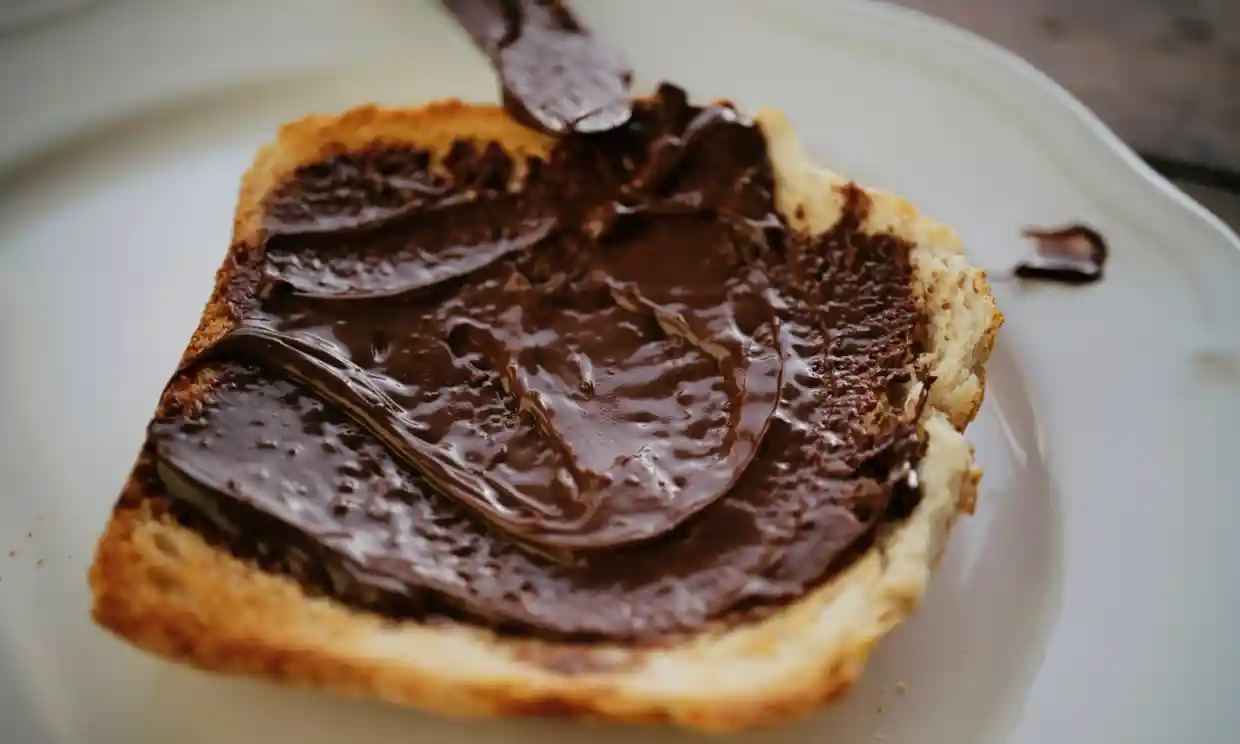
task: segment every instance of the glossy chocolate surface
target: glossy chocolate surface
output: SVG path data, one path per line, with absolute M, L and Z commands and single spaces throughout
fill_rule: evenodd
M 514 632 L 574 638 L 654 639 L 741 617 L 799 597 L 862 550 L 882 520 L 903 516 L 916 502 L 917 406 L 906 401 L 921 316 L 910 290 L 909 244 L 860 231 L 869 200 L 856 186 L 841 187 L 847 209 L 835 228 L 813 239 L 790 231 L 774 209 L 773 180 L 762 131 L 726 106 L 694 107 L 677 88 L 665 86 L 618 131 L 560 140 L 548 160 L 517 163 L 496 146 L 460 141 L 440 163 L 415 147 L 357 152 L 304 168 L 269 200 L 266 244 L 235 285 L 255 286 L 234 329 L 184 368 L 182 381 L 210 366 L 219 379 L 201 407 L 169 410 L 149 428 L 159 474 L 175 501 L 241 553 L 352 603 L 400 616 L 462 618 Z

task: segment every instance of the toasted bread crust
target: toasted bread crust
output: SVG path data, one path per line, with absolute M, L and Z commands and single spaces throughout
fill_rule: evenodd
M 652 650 L 607 643 L 580 646 L 500 636 L 468 624 L 394 621 L 309 594 L 292 578 L 260 571 L 172 520 L 145 454 L 141 456 L 101 539 L 90 576 L 95 621 L 141 648 L 208 670 L 249 675 L 290 685 L 374 698 L 451 715 L 543 715 L 671 724 L 721 733 L 781 723 L 841 694 L 856 680 L 875 641 L 915 609 L 957 514 L 971 510 L 980 476 L 961 432 L 982 405 L 985 363 L 1001 321 L 982 271 L 968 265 L 956 234 L 919 215 L 909 203 L 884 192 L 866 189 L 872 200 L 865 230 L 895 234 L 915 244 L 913 289 L 931 329 L 922 360 L 933 381 L 919 428 L 928 446 L 918 469 L 923 496 L 912 516 L 880 535 L 875 546 L 836 577 L 770 617 L 683 640 L 670 648 Z M 204 315 L 185 352 L 187 358 L 233 327 L 249 289 L 236 282 L 240 268 L 262 256 L 263 198 L 301 165 L 369 145 L 411 142 L 441 154 L 461 135 L 498 142 L 515 155 L 547 153 L 552 141 L 516 125 L 498 108 L 443 102 L 405 111 L 364 106 L 334 117 L 312 117 L 283 126 L 276 141 L 260 149 L 242 184 L 231 245 Z M 831 228 L 842 214 L 841 177 L 809 164 L 784 116 L 766 110 L 755 117 L 765 131 L 776 178 L 777 207 L 795 229 L 818 234 Z M 200 397 L 203 382 L 173 394 Z

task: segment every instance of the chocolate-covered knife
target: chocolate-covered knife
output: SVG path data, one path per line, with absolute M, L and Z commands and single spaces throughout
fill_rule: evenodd
M 562 0 L 442 0 L 443 4 L 491 61 L 498 75 L 506 108 L 525 124 L 555 135 L 602 132 L 622 125 L 631 117 L 631 71 L 621 54 L 602 43 L 581 25 Z

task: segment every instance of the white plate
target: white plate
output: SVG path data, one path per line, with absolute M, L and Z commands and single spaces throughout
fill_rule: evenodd
M 977 516 L 962 523 L 920 613 L 883 643 L 858 690 L 835 708 L 793 728 L 746 739 L 767 742 L 1055 743 L 1232 743 L 1240 729 L 1240 540 L 1240 495 L 1233 461 L 1240 452 L 1240 242 L 1221 223 L 1149 171 L 1082 107 L 1021 61 L 959 31 L 886 5 L 787 0 L 579 1 L 587 20 L 630 52 L 646 81 L 675 78 L 699 94 L 784 107 L 820 160 L 855 178 L 900 192 L 962 233 L 976 263 L 1003 269 L 1025 253 L 1020 227 L 1085 220 L 1109 237 L 1114 257 L 1105 283 L 1080 289 L 995 283 L 1008 322 L 991 363 L 988 401 L 970 435 L 988 472 Z M 182 0 L 161 3 L 96 0 L 90 7 L 0 37 L 0 424 L 4 491 L 0 506 L 0 742 L 327 742 L 575 740 L 582 728 L 547 722 L 454 723 L 374 704 L 339 700 L 190 672 L 133 652 L 89 624 L 85 568 L 157 396 L 197 318 L 227 244 L 237 179 L 255 149 L 284 118 L 366 102 L 413 103 L 440 96 L 493 97 L 490 71 L 430 0 Z M 679 734 L 608 729 L 587 734 L 598 741 L 680 741 Z

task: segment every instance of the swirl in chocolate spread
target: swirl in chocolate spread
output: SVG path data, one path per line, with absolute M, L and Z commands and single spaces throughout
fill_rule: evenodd
M 917 407 L 906 403 L 920 315 L 910 291 L 909 245 L 894 237 L 861 233 L 868 197 L 851 185 L 840 224 L 815 240 L 789 231 L 774 210 L 772 173 L 762 132 L 727 106 L 690 107 L 681 91 L 668 86 L 636 106 L 629 125 L 604 135 L 561 139 L 546 161 L 515 162 L 498 147 L 459 142 L 438 166 L 418 150 L 387 148 L 349 154 L 300 170 L 268 203 L 267 235 L 233 283 L 258 282 L 235 328 L 189 364 L 186 375 L 212 365 L 219 379 L 200 408 L 170 411 L 150 426 L 158 473 L 189 519 L 208 524 L 236 549 L 352 603 L 403 616 L 450 616 L 550 637 L 649 639 L 692 630 L 797 597 L 845 563 L 884 520 L 905 514 L 918 497 L 908 476 L 921 451 L 914 430 Z
M 491 61 L 499 77 L 504 104 L 517 120 L 550 134 L 597 133 L 622 125 L 631 117 L 630 89 L 632 74 L 621 55 L 595 38 L 576 18 L 563 0 L 442 0 L 444 5 Z
M 1069 284 L 1088 284 L 1102 280 L 1109 251 L 1105 240 L 1099 232 L 1085 225 L 1071 225 L 1053 229 L 1027 228 L 1022 234 L 1035 242 L 1036 258 L 1018 262 L 1012 273 L 1018 278 L 1051 281 Z

